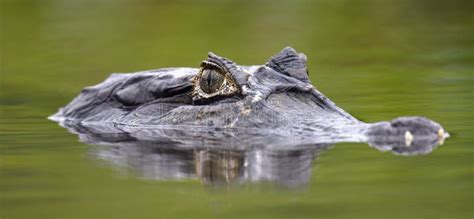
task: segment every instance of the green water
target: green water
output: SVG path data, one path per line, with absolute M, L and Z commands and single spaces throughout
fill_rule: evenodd
M 474 32 L 473 3 L 469 1 L 343 1 L 171 1 L 93 0 L 65 1 L 0 0 L 0 84 L 0 219 L 19 218 L 473 218 L 474 70 Z M 361 120 L 371 122 L 389 119 L 403 115 L 424 115 L 440 123 L 451 135 L 444 145 L 425 156 L 404 157 L 378 151 L 364 144 L 339 144 L 323 153 L 312 164 L 310 180 L 306 186 L 296 189 L 281 188 L 270 183 L 253 183 L 215 188 L 204 185 L 199 179 L 169 180 L 150 180 L 139 176 L 131 170 L 120 169 L 92 156 L 93 146 L 79 142 L 77 137 L 46 118 L 77 95 L 82 87 L 100 82 L 113 72 L 129 72 L 173 66 L 196 67 L 212 51 L 244 65 L 261 64 L 285 46 L 292 46 L 307 55 L 311 79 L 316 87 L 340 106 Z

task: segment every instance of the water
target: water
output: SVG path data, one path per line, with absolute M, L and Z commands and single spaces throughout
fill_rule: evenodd
M 291 1 L 172 1 L 31 1 L 1 0 L 0 129 L 0 218 L 316 218 L 472 218 L 473 186 L 473 89 L 474 37 L 472 13 L 473 6 L 470 1 Z M 440 123 L 452 135 L 443 145 L 427 155 L 407 157 L 381 152 L 364 144 L 338 144 L 334 146 L 313 148 L 311 152 L 298 153 L 264 152 L 270 177 L 275 164 L 282 165 L 282 173 L 293 173 L 285 170 L 291 163 L 302 164 L 294 168 L 301 174 L 245 180 L 234 176 L 261 176 L 241 167 L 242 161 L 258 152 L 168 150 L 147 148 L 130 153 L 125 163 L 106 153 L 122 147 L 81 143 L 77 137 L 46 118 L 77 95 L 82 87 L 100 82 L 113 72 L 128 72 L 172 66 L 196 67 L 209 50 L 245 65 L 261 64 L 285 46 L 292 46 L 307 55 L 311 79 L 316 87 L 340 106 L 361 120 L 371 122 L 389 119 L 404 115 L 423 115 Z M 140 171 L 146 166 L 147 156 L 154 153 L 162 154 L 169 166 L 151 165 L 152 172 Z M 295 178 L 293 182 L 285 184 L 283 179 Z M 210 173 L 228 173 L 210 177 Z M 132 151 L 137 147 L 123 147 Z M 167 177 L 179 173 L 179 177 Z

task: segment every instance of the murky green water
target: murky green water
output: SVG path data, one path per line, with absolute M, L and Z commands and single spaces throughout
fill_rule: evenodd
M 473 194 L 474 94 L 474 33 L 473 4 L 469 1 L 191 1 L 133 1 L 129 0 L 107 1 L 54 1 L 0 0 L 1 35 L 0 140 L 0 218 L 292 218 L 473 218 Z M 153 180 L 128 166 L 115 165 L 97 155 L 97 147 L 79 142 L 77 137 L 46 118 L 77 95 L 82 87 L 100 82 L 112 72 L 128 72 L 172 66 L 197 66 L 209 51 L 228 57 L 240 64 L 262 64 L 272 55 L 288 44 L 307 55 L 311 79 L 317 88 L 346 110 L 364 121 L 386 120 L 403 115 L 424 115 L 442 124 L 452 137 L 428 156 L 404 157 L 378 151 L 364 144 L 339 144 L 323 152 L 312 162 L 308 183 L 295 189 L 268 183 L 246 183 L 238 185 L 211 187 L 200 177 L 185 177 L 181 179 Z

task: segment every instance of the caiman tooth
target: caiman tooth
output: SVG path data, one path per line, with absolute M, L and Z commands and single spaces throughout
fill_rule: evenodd
M 407 147 L 411 146 L 411 144 L 413 141 L 414 136 L 412 135 L 410 131 L 406 131 L 405 134 L 405 143 Z
M 441 146 L 444 142 L 445 136 L 445 132 L 443 128 L 440 128 L 437 133 L 438 138 L 438 142 Z

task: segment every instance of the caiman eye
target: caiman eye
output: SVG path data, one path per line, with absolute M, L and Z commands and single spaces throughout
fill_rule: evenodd
M 198 104 L 208 103 L 210 101 L 217 100 L 226 97 L 234 96 L 240 92 L 239 86 L 236 84 L 235 80 L 230 72 L 226 69 L 218 64 L 206 61 L 202 61 L 201 68 L 197 74 L 192 78 L 193 88 L 192 96 L 193 98 L 193 103 Z
M 202 91 L 208 94 L 211 94 L 216 92 L 220 89 L 224 82 L 225 76 L 216 69 L 203 69 L 199 84 Z

